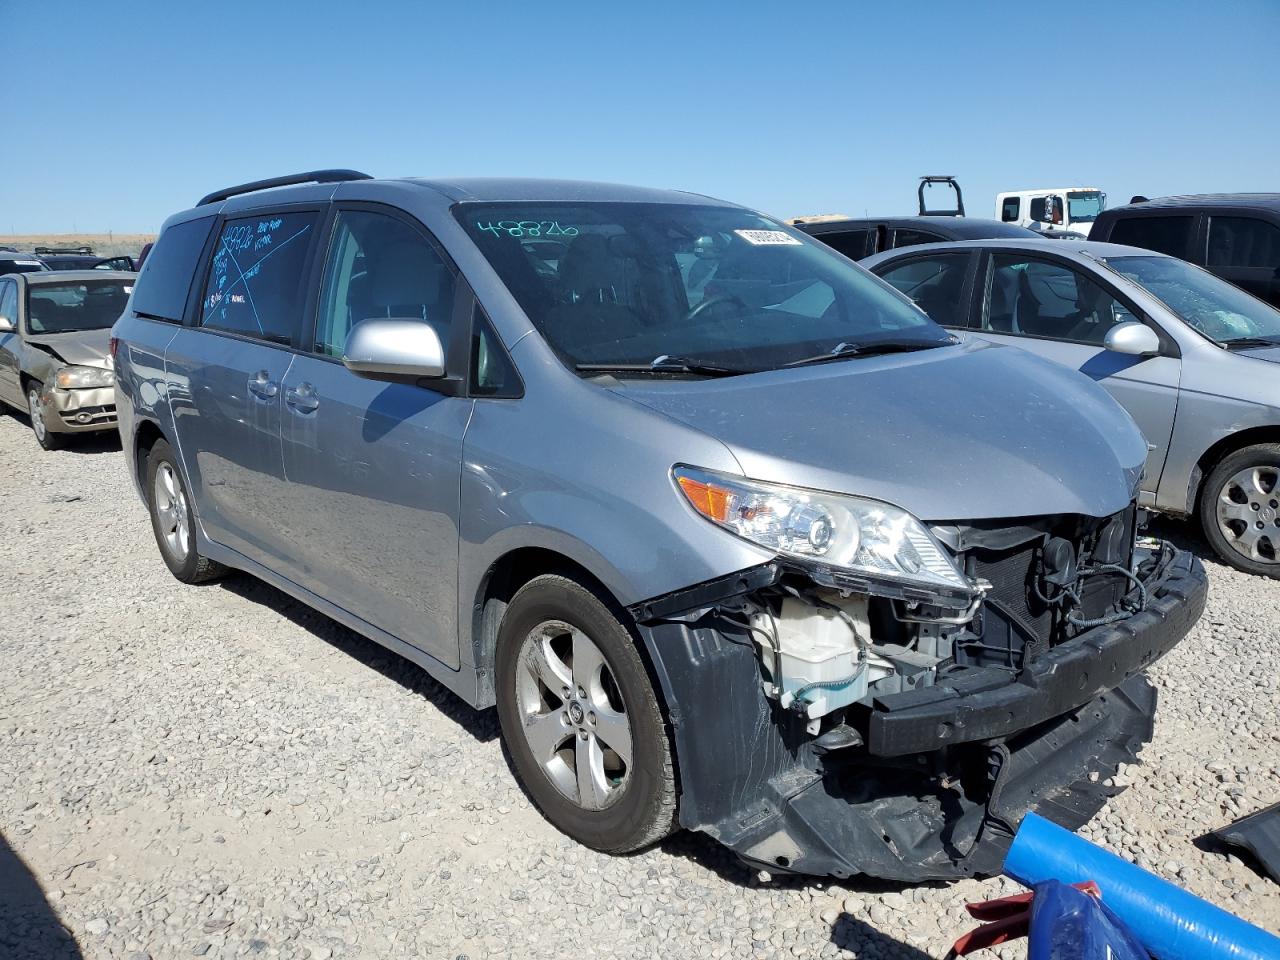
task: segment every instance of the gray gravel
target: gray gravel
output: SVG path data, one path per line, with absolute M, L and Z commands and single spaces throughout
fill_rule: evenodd
M 708 839 L 684 834 L 637 856 L 611 859 L 568 842 L 541 819 L 515 784 L 502 754 L 494 713 L 475 714 L 414 667 L 262 584 L 242 576 L 202 588 L 173 581 L 158 556 L 143 509 L 127 480 L 118 444 L 104 439 L 52 454 L 39 451 L 24 420 L 0 414 L 0 924 L 0 957 L 147 958 L 562 957 L 572 951 L 593 957 L 941 957 L 952 939 L 968 927 L 961 904 L 1016 889 L 1002 880 L 910 889 L 869 882 L 759 881 Z M 1266 928 L 1280 929 L 1280 890 L 1235 859 L 1201 852 L 1190 841 L 1207 829 L 1280 799 L 1280 586 L 1210 563 L 1210 608 L 1192 635 L 1154 671 L 1162 698 L 1155 741 L 1124 777 L 1132 786 L 1083 832 L 1090 838 Z M 1187 528 L 1168 523 L 1162 530 L 1185 539 Z

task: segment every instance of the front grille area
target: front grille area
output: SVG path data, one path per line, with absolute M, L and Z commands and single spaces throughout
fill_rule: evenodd
M 982 608 L 972 624 L 969 637 L 957 638 L 957 662 L 1019 669 L 1026 658 L 1041 654 L 1050 647 L 1080 633 L 1082 629 L 1068 622 L 1067 614 L 1070 609 L 1077 620 L 1093 620 L 1107 615 L 1132 586 L 1120 573 L 1096 573 L 1073 584 L 1081 604 L 1047 602 L 1059 591 L 1044 582 L 1044 547 L 1052 537 L 1068 541 L 1078 564 L 1083 557 L 1089 567 L 1107 563 L 1130 569 L 1136 524 L 1136 505 L 1103 520 L 1073 515 L 1039 521 L 1040 533 L 1013 546 L 1000 548 L 973 545 L 963 554 L 967 574 L 991 582 Z

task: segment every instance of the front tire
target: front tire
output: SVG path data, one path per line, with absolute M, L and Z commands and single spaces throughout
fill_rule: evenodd
M 47 424 L 45 407 L 43 399 L 43 383 L 33 380 L 27 383 L 27 393 L 28 411 L 34 436 L 41 448 L 47 451 L 57 450 L 64 446 L 64 441 L 61 435 L 49 430 Z
M 223 566 L 203 556 L 198 552 L 195 534 L 195 520 L 185 480 L 173 451 L 167 441 L 157 440 L 149 453 L 147 465 L 147 498 L 154 534 L 163 559 L 173 575 L 183 583 L 194 584 L 210 580 L 226 572 Z
M 543 815 L 558 829 L 583 844 L 608 853 L 625 853 L 650 845 L 675 830 L 676 791 L 672 751 L 658 698 L 640 655 L 614 604 L 571 578 L 553 574 L 536 577 L 517 592 L 506 611 L 498 635 L 496 657 L 497 708 L 504 738 L 519 777 Z
M 1247 573 L 1280 579 L 1280 444 L 1260 444 L 1241 449 L 1228 455 L 1210 472 L 1203 485 L 1198 512 L 1202 530 L 1218 556 L 1229 565 Z

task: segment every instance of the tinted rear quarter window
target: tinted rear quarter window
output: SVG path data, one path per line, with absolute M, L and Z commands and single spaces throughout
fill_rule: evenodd
M 1134 246 L 1159 252 L 1185 259 L 1190 249 L 1192 232 L 1195 218 L 1191 216 L 1140 216 L 1120 218 L 1114 224 L 1107 240 L 1112 243 Z
M 164 230 L 151 251 L 138 278 L 132 302 L 134 311 L 149 317 L 181 322 L 193 278 L 198 268 L 199 259 L 215 218 L 208 216 L 172 225 Z
M 940 242 L 944 240 L 943 236 L 924 231 L 906 228 L 899 228 L 894 231 L 893 249 L 928 243 Z

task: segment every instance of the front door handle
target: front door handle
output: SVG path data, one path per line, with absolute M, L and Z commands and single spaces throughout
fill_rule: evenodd
M 320 401 L 313 385 L 308 382 L 303 382 L 296 387 L 286 390 L 285 399 L 287 404 L 296 411 L 303 413 L 313 412 L 318 408 Z
M 265 400 L 274 398 L 278 394 L 279 384 L 269 379 L 269 373 L 265 370 L 261 370 L 248 380 L 248 390 L 257 397 Z

